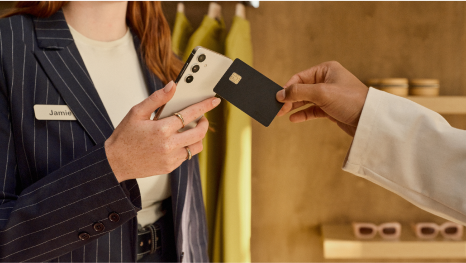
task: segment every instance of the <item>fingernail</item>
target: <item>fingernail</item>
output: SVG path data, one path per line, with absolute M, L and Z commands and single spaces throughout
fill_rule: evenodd
M 214 107 L 220 104 L 221 100 L 220 98 L 215 98 L 212 102 L 212 103 Z
M 169 82 L 164 88 L 164 92 L 166 93 L 170 92 L 170 91 L 172 88 L 174 83 L 173 80 Z
M 285 98 L 285 89 L 282 90 L 278 92 L 278 96 L 277 96 L 279 100 L 284 100 Z

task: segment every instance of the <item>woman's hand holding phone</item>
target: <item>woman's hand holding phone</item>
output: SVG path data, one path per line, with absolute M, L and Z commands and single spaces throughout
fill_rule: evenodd
M 204 116 L 200 119 L 197 126 L 184 132 L 178 132 L 183 126 L 179 117 L 173 116 L 158 120 L 150 120 L 150 116 L 155 110 L 168 102 L 175 95 L 176 85 L 172 81 L 162 89 L 155 92 L 146 99 L 132 108 L 105 143 L 107 158 L 116 177 L 119 182 L 131 179 L 147 177 L 160 174 L 166 174 L 174 170 L 187 159 L 186 145 L 194 156 L 203 150 L 202 142 L 209 127 L 208 121 Z M 215 107 L 220 104 L 220 99 L 213 97 L 186 108 L 179 112 L 182 116 L 185 123 L 190 123 Z

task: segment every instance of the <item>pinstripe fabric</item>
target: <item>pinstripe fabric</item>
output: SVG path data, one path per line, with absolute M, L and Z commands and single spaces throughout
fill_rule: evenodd
M 105 154 L 104 142 L 113 133 L 113 127 L 72 38 L 61 10 L 48 18 L 39 18 L 28 16 L 16 16 L 0 20 L 0 126 L 0 261 L 13 262 L 22 261 L 87 262 L 130 262 L 135 260 L 137 226 L 136 215 L 141 205 L 139 189 L 135 180 L 128 180 L 121 184 L 116 181 Z M 185 162 L 171 174 L 172 199 L 178 256 L 188 253 L 192 261 L 208 261 L 205 221 L 197 158 Z M 78 121 L 39 121 L 34 118 L 33 108 L 34 104 L 68 105 Z M 164 85 L 143 66 L 150 92 L 159 89 Z M 120 216 L 120 222 L 109 221 L 108 214 L 116 211 Z M 97 232 L 92 228 L 95 222 L 104 223 L 105 231 Z M 78 238 L 80 232 L 88 232 L 92 238 L 83 241 Z M 189 207 L 189 218 L 182 220 L 185 207 Z M 139 40 L 135 38 L 135 46 L 139 48 Z M 183 251 L 181 247 L 189 247 L 189 251 Z M 188 199 L 186 193 L 189 189 L 191 193 Z

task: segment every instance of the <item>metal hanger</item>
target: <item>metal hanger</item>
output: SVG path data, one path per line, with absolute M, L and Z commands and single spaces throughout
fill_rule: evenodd
M 210 2 L 208 11 L 208 15 L 209 17 L 218 21 L 220 21 L 222 16 L 221 11 L 221 7 L 218 3 L 214 2 Z
M 235 15 L 241 18 L 246 19 L 246 8 L 243 2 L 240 2 L 236 4 L 236 6 Z

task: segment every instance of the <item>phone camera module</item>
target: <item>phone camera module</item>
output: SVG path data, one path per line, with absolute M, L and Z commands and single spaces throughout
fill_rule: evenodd
M 202 54 L 198 56 L 198 61 L 201 62 L 205 61 L 206 57 L 206 55 L 204 54 Z
M 192 75 L 188 75 L 185 80 L 186 80 L 187 83 L 191 83 L 193 81 L 194 77 Z
M 192 72 L 195 73 L 199 71 L 200 67 L 199 65 L 194 65 L 192 68 Z

